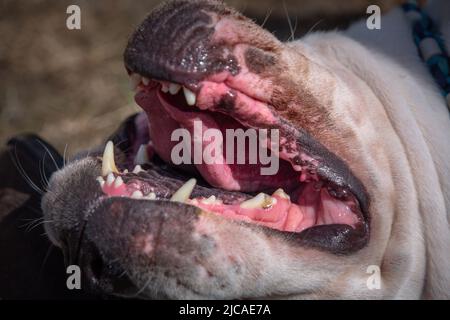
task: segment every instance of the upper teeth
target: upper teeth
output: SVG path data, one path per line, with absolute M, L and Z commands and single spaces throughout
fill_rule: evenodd
M 161 91 L 165 93 L 169 92 L 169 87 L 166 83 L 162 83 L 161 87 Z
M 252 198 L 245 201 L 240 204 L 240 207 L 246 209 L 250 209 L 267 208 L 275 204 L 276 204 L 276 199 L 268 195 L 263 193 L 259 193 L 259 194 Z
M 170 200 L 171 201 L 175 201 L 184 203 L 188 200 L 196 184 L 196 179 L 193 178 L 189 180 L 178 189 L 172 196 Z
M 196 102 L 196 97 L 195 93 L 194 93 L 190 90 L 183 86 L 183 89 L 184 95 L 188 105 L 190 106 L 194 106 Z
M 171 83 L 169 85 L 169 90 L 170 94 L 174 95 L 178 93 L 181 88 L 181 86 L 179 84 Z
M 102 175 L 105 176 L 112 172 L 119 173 L 119 172 L 115 164 L 114 155 L 114 146 L 112 141 L 108 141 L 108 142 L 105 147 L 104 154 L 103 152 L 102 171 Z
M 161 82 L 161 91 L 165 93 L 169 92 L 170 94 L 174 95 L 178 94 L 182 88 L 186 101 L 189 106 L 194 106 L 196 103 L 196 94 L 189 89 L 176 83 L 171 83 Z M 135 92 L 141 82 L 146 86 L 150 84 L 150 79 L 146 77 L 140 75 L 136 73 L 132 73 L 130 76 L 130 81 L 131 89 Z

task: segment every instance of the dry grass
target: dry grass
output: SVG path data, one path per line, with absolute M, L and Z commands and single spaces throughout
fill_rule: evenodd
M 2 146 L 10 136 L 26 131 L 38 133 L 62 151 L 67 143 L 69 154 L 98 143 L 117 126 L 122 119 L 138 110 L 134 103 L 128 85 L 128 79 L 122 64 L 122 53 L 128 36 L 135 26 L 158 1 L 132 1 L 106 0 L 98 1 L 0 0 L 0 96 L 0 142 Z M 286 0 L 286 5 L 291 16 L 296 17 L 299 23 L 297 34 L 303 33 L 319 20 L 326 21 L 318 28 L 328 28 L 347 21 L 351 17 L 363 15 L 368 4 L 378 1 L 360 0 L 341 1 L 327 0 L 306 0 L 302 1 Z M 288 30 L 285 16 L 278 0 L 250 1 L 228 0 L 239 9 L 261 21 L 269 11 L 273 11 L 266 26 L 278 29 Z M 82 12 L 82 30 L 70 31 L 65 28 L 66 10 L 67 6 L 74 3 L 80 5 Z M 383 8 L 389 8 L 396 0 L 383 1 Z

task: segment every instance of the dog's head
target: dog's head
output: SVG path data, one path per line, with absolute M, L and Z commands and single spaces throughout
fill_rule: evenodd
M 46 226 L 50 239 L 64 251 L 68 264 L 80 264 L 89 283 L 109 294 L 159 298 L 218 298 L 378 296 L 367 285 L 367 267 L 381 263 L 386 242 L 384 227 L 389 228 L 394 210 L 390 198 L 393 194 L 390 171 L 374 121 L 382 122 L 386 116 L 372 92 L 336 61 L 325 59 L 327 47 L 315 48 L 302 42 L 284 43 L 242 15 L 218 2 L 177 0 L 167 3 L 154 10 L 131 36 L 124 55 L 126 68 L 137 88 L 136 100 L 145 112 L 127 120 L 112 138 L 114 145 L 79 158 L 54 174 L 42 203 L 46 218 L 54 222 Z M 261 175 L 261 164 L 175 164 L 172 151 L 179 146 L 173 135 L 174 130 L 182 128 L 195 137 L 195 122 L 203 125 L 202 133 L 209 128 L 225 134 L 226 129 L 267 129 L 267 133 L 279 132 L 279 145 L 274 149 L 271 136 L 264 141 L 280 163 L 275 175 Z M 205 140 L 199 144 L 206 148 L 212 140 Z

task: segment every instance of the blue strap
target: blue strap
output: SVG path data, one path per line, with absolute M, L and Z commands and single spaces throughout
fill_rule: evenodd
M 450 110 L 450 59 L 445 47 L 443 38 L 431 18 L 424 12 L 420 8 L 415 0 L 411 0 L 401 6 L 411 22 L 413 33 L 413 39 L 418 49 L 419 54 L 428 67 L 437 84 L 438 84 Z

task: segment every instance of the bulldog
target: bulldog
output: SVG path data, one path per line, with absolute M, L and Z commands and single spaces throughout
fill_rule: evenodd
M 210 0 L 177 0 L 163 4 L 152 11 L 131 36 L 124 52 L 125 67 L 137 92 L 134 99 L 144 112 L 128 119 L 106 145 L 93 152 L 81 154 L 52 176 L 42 203 L 46 232 L 51 241 L 63 251 L 68 265 L 80 265 L 85 286 L 121 297 L 187 299 L 236 299 L 275 298 L 328 299 L 387 299 L 450 298 L 450 232 L 449 228 L 450 176 L 449 114 L 438 88 L 418 54 L 413 41 L 409 22 L 399 7 L 381 18 L 381 30 L 369 30 L 364 21 L 354 24 L 345 32 L 315 32 L 295 41 L 282 43 L 270 33 L 223 3 Z M 276 150 L 281 167 L 274 176 L 259 175 L 260 165 L 202 164 L 175 165 L 170 154 L 176 143 L 171 135 L 174 130 L 184 128 L 191 133 L 194 120 L 222 132 L 228 128 L 278 130 L 281 142 Z M 428 11 L 440 23 L 446 40 L 450 41 L 450 3 L 436 0 Z

